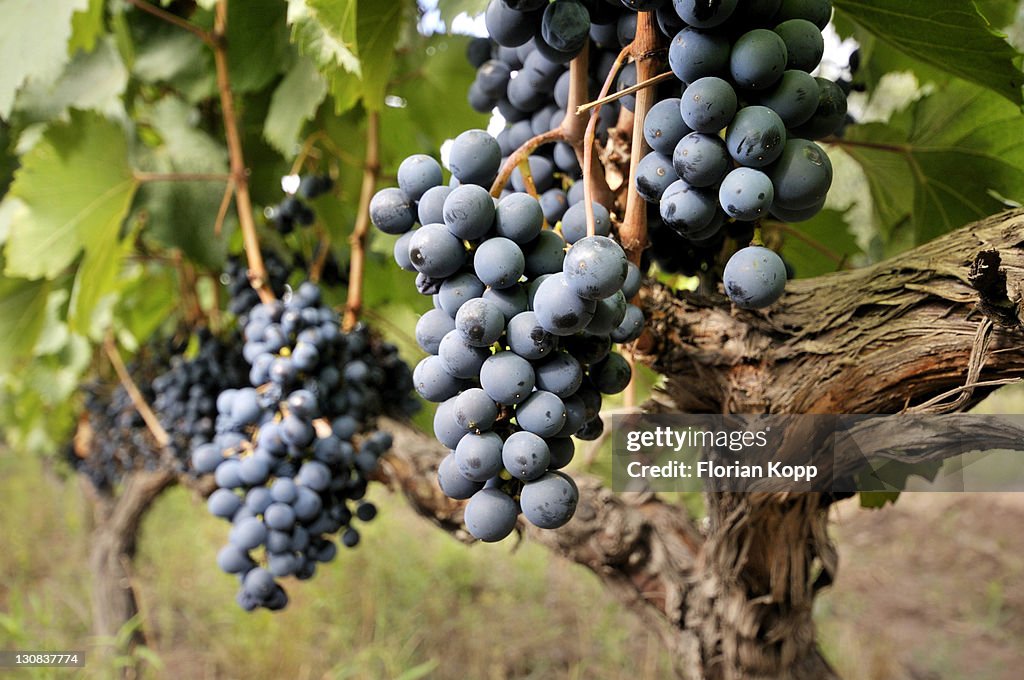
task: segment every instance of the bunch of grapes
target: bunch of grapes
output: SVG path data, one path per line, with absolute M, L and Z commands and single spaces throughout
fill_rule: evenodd
M 227 287 L 228 299 L 228 311 L 236 317 L 240 326 L 244 327 L 247 313 L 259 302 L 259 297 L 249 281 L 247 264 L 244 258 L 233 255 L 228 258 L 221 282 Z M 293 267 L 274 251 L 264 251 L 261 253 L 268 279 L 267 283 L 274 294 L 279 297 L 284 294 L 289 279 L 293 272 Z
M 216 415 L 216 397 L 224 390 L 245 386 L 249 369 L 241 357 L 239 350 L 242 344 L 240 334 L 236 331 L 231 332 L 222 340 L 205 328 L 197 332 L 198 348 L 194 356 L 188 357 L 178 354 L 171 357 L 168 369 L 153 379 L 150 385 L 152 396 L 151 404 L 164 429 L 171 435 L 170 453 L 179 463 L 179 468 L 184 471 L 190 450 L 213 440 Z
M 213 440 L 194 449 L 191 462 L 197 474 L 213 473 L 218 488 L 207 501 L 210 512 L 231 522 L 229 541 L 218 554 L 217 563 L 226 573 L 237 574 L 242 585 L 236 601 L 247 611 L 261 606 L 274 610 L 284 607 L 288 598 L 276 579 L 291 576 L 304 580 L 313 576 L 317 563 L 329 562 L 337 553 L 337 544 L 329 537 L 340 532 L 342 545 L 355 547 L 360 537 L 353 520 L 371 521 L 377 509 L 364 500 L 369 477 L 382 454 L 392 446 L 391 435 L 373 429 L 374 418 L 387 410 L 411 413 L 418 405 L 411 395 L 412 375 L 394 346 L 374 340 L 364 326 L 343 333 L 337 313 L 321 302 L 321 289 L 307 281 L 283 301 L 256 305 L 249 313 L 241 354 L 250 365 L 247 387 L 223 390 L 216 398 L 217 415 Z
M 658 206 L 662 222 L 697 247 L 713 244 L 728 221 L 753 222 L 770 215 L 782 221 L 800 222 L 820 212 L 833 177 L 828 154 L 813 142 L 838 132 L 847 118 L 846 94 L 838 83 L 809 74 L 819 65 L 825 47 L 821 31 L 831 17 L 831 0 L 764 0 L 747 4 L 731 0 L 716 3 L 674 2 L 675 10 L 685 25 L 673 38 L 668 51 L 669 65 L 683 86 L 679 97 L 659 100 L 649 111 L 644 122 L 645 139 L 653 150 L 639 162 L 635 187 L 642 197 Z M 781 296 L 786 280 L 785 264 L 774 252 L 761 246 L 751 246 L 735 253 L 722 272 L 726 291 L 737 307 L 758 308 L 772 304 Z
M 399 236 L 393 251 L 398 266 L 415 273 L 419 292 L 433 296 L 435 308 L 422 316 L 416 327 L 417 342 L 429 355 L 414 370 L 415 389 L 427 400 L 439 403 L 434 420 L 435 436 L 452 451 L 440 464 L 437 481 L 451 499 L 469 499 L 465 512 L 466 527 L 478 540 L 499 541 L 512 531 L 520 511 L 533 525 L 552 530 L 571 520 L 579 495 L 572 479 L 560 471 L 574 456 L 573 436 L 593 440 L 602 433 L 601 395 L 618 393 L 628 385 L 632 372 L 624 357 L 611 351 L 613 342 L 632 342 L 642 330 L 643 314 L 627 301 L 639 291 L 641 274 L 609 236 L 608 211 L 599 211 L 596 235 L 587 236 L 585 219 L 562 219 L 561 232 L 544 228 L 544 213 L 536 197 L 513 191 L 496 201 L 486 189 L 495 179 L 502 161 L 500 143 L 482 130 L 470 130 L 456 137 L 449 153 L 453 186 L 444 186 L 442 168 L 431 156 L 414 155 L 401 162 L 397 187 L 382 189 L 370 202 L 371 221 L 382 231 Z
M 216 414 L 216 397 L 222 390 L 245 386 L 249 369 L 240 356 L 241 339 L 237 331 L 221 337 L 201 328 L 196 337 L 198 346 L 193 356 L 185 357 L 182 343 L 171 342 L 145 351 L 128 367 L 129 373 L 147 403 L 151 404 L 160 424 L 170 436 L 167 448 L 161 448 L 147 427 L 125 388 L 121 384 L 111 387 L 98 380 L 84 387 L 85 401 L 82 425 L 87 427 L 86 449 L 76 449 L 73 442 L 68 449 L 73 468 L 87 476 L 98 490 L 109 493 L 127 472 L 138 470 L 171 469 L 180 473 L 187 469 L 188 451 L 213 439 Z
M 277 205 L 266 208 L 265 213 L 266 218 L 275 225 L 280 234 L 285 235 L 294 231 L 296 225 L 303 227 L 310 227 L 315 221 L 315 213 L 311 206 L 303 200 L 312 200 L 330 191 L 334 186 L 334 180 L 329 175 L 308 175 L 300 178 L 294 192 L 287 193 L 286 197 Z

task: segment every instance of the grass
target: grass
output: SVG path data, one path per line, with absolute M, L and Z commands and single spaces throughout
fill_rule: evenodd
M 227 524 L 208 515 L 202 503 L 178 487 L 162 495 L 144 522 L 134 571 L 149 650 L 158 660 L 147 676 L 177 678 L 403 678 L 576 678 L 669 677 L 672 663 L 654 634 L 608 596 L 595 576 L 530 543 L 464 546 L 413 514 L 400 500 L 379 489 L 372 499 L 382 508 L 379 518 L 365 528 L 361 545 L 320 568 L 313 581 L 285 583 L 292 602 L 283 613 L 243 613 L 234 602 L 236 580 L 215 568 L 215 553 L 226 538 Z M 5 648 L 95 649 L 89 630 L 88 507 L 76 479 L 62 479 L 37 461 L 6 453 L 0 460 L 0 490 L 6 523 L 0 563 L 0 643 Z M 97 665 L 94 658 L 85 672 L 40 671 L 27 677 L 112 677 L 113 667 Z

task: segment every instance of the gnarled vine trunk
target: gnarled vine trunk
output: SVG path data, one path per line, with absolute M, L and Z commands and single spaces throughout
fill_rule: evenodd
M 140 524 L 145 514 L 162 491 L 175 482 L 175 474 L 164 470 L 129 473 L 125 478 L 121 492 L 115 498 L 93 493 L 94 521 L 91 537 L 89 564 L 92 580 L 93 633 L 108 640 L 115 637 L 139 614 L 138 604 L 131 580 L 131 563 L 134 556 Z M 126 643 L 131 647 L 144 642 L 143 631 L 140 625 L 132 631 Z M 134 669 L 125 668 L 125 677 L 134 677 Z M 108 650 L 123 653 L 131 650 Z
M 724 298 L 709 299 L 651 284 L 641 293 L 650 331 L 637 344 L 637 358 L 669 379 L 656 407 L 695 413 L 897 413 L 919 405 L 916 412 L 966 410 L 994 388 L 996 381 L 1024 377 L 1024 344 L 1020 307 L 1024 281 L 1024 211 L 993 216 L 878 265 L 790 283 L 783 300 L 766 312 L 736 312 Z M 827 534 L 827 512 L 835 496 L 817 493 L 707 493 L 708 517 L 699 528 L 679 507 L 666 504 L 652 494 L 614 494 L 593 477 L 579 478 L 581 499 L 575 519 L 557 532 L 522 526 L 529 538 L 594 571 L 621 600 L 655 625 L 676 658 L 681 677 L 708 680 L 838 677 L 817 649 L 812 611 L 814 596 L 836 578 L 838 556 Z M 397 442 L 381 471 L 382 479 L 402 491 L 416 510 L 464 540 L 470 540 L 461 526 L 460 505 L 445 498 L 433 483 L 434 469 L 447 452 L 431 439 L 400 423 L 389 423 Z M 998 275 L 979 282 L 978 269 L 998 269 Z M 860 461 L 838 459 L 835 464 L 846 473 Z M 962 452 L 951 445 L 946 456 Z

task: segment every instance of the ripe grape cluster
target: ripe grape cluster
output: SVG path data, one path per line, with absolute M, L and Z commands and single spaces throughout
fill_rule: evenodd
M 265 209 L 265 217 L 275 225 L 280 234 L 285 235 L 293 232 L 296 226 L 309 227 L 315 222 L 315 211 L 306 201 L 315 199 L 331 190 L 334 186 L 334 180 L 329 175 L 308 175 L 300 178 L 296 190 L 292 193 L 288 193 L 284 199 L 278 204 Z
M 821 32 L 831 17 L 831 0 L 765 0 L 753 3 L 723 2 L 674 2 L 675 11 L 685 24 L 671 40 L 668 55 L 670 68 L 683 85 L 679 97 L 662 98 L 649 111 L 644 122 L 644 136 L 652 150 L 637 165 L 636 189 L 643 198 L 658 206 L 662 223 L 698 247 L 714 243 L 727 221 L 753 222 L 769 215 L 788 223 L 806 220 L 821 211 L 833 176 L 828 154 L 814 142 L 837 132 L 847 119 L 846 93 L 838 83 L 810 75 L 820 62 L 825 47 Z M 785 265 L 776 254 L 760 246 L 738 251 L 724 269 L 725 292 L 739 308 L 757 308 L 769 305 L 781 296 L 785 283 Z
M 595 440 L 604 429 L 599 413 L 603 395 L 621 392 L 629 382 L 632 369 L 622 356 L 611 351 L 613 342 L 632 342 L 642 330 L 643 314 L 627 301 L 639 291 L 640 274 L 608 234 L 608 212 L 600 214 L 600 233 L 587 237 L 585 220 L 562 220 L 560 232 L 544 228 L 544 213 L 539 200 L 524 193 L 508 192 L 498 201 L 484 188 L 494 181 L 503 158 L 499 142 L 482 130 L 470 130 L 456 137 L 450 151 L 451 184 L 443 185 L 443 170 L 435 159 L 421 154 L 408 157 L 398 168 L 398 187 L 382 189 L 370 202 L 371 221 L 382 231 L 399 236 L 393 249 L 396 263 L 416 275 L 417 290 L 433 297 L 434 309 L 421 316 L 416 328 L 417 343 L 429 354 L 414 370 L 414 385 L 421 397 L 439 404 L 433 421 L 436 438 L 452 452 L 439 464 L 439 486 L 451 499 L 469 499 L 465 512 L 466 527 L 478 540 L 500 541 L 513 530 L 520 512 L 534 525 L 549 530 L 563 525 L 573 517 L 579 493 L 572 479 L 560 471 L 574 456 L 573 436 Z
M 167 448 L 161 448 L 141 417 L 123 385 L 112 386 L 97 379 L 83 387 L 85 398 L 83 417 L 80 424 L 78 442 L 70 444 L 67 450 L 70 461 L 75 469 L 89 478 L 96 489 L 109 494 L 127 473 L 140 470 L 170 469 L 179 472 L 187 471 L 189 451 L 213 439 L 216 414 L 215 396 L 223 390 L 242 386 L 246 383 L 248 368 L 240 356 L 241 339 L 237 332 L 219 336 L 201 328 L 196 334 L 197 349 L 189 356 L 184 355 L 185 343 L 173 341 L 145 349 L 128 368 L 134 382 L 170 437 Z
M 288 576 L 307 579 L 313 576 L 317 563 L 330 562 L 337 553 L 337 544 L 329 537 L 341 531 L 341 544 L 353 548 L 361 538 L 353 520 L 371 521 L 377 509 L 364 499 L 369 476 L 392 443 L 391 434 L 373 429 L 375 417 L 386 411 L 411 413 L 418 405 L 411 396 L 412 374 L 393 345 L 379 342 L 362 326 L 343 333 L 337 313 L 323 303 L 319 287 L 306 281 L 282 301 L 258 304 L 248 313 L 241 355 L 249 365 L 246 386 L 222 391 L 215 399 L 217 413 L 213 440 L 192 450 L 192 468 L 199 474 L 213 473 L 218 488 L 208 499 L 209 512 L 232 522 L 228 543 L 216 557 L 221 570 L 238 576 L 242 587 L 237 596 L 238 604 L 248 611 L 261 606 L 274 610 L 284 607 L 288 597 L 276 579 Z

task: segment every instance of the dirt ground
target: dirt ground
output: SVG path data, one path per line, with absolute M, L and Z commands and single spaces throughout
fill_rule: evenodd
M 834 531 L 840 550 L 840 569 L 836 585 L 819 599 L 818 617 L 821 640 L 826 653 L 848 680 L 941 680 L 961 678 L 976 680 L 1017 680 L 1024 677 L 1024 494 L 905 493 L 895 505 L 881 510 L 863 510 L 853 502 L 841 504 L 835 517 Z

